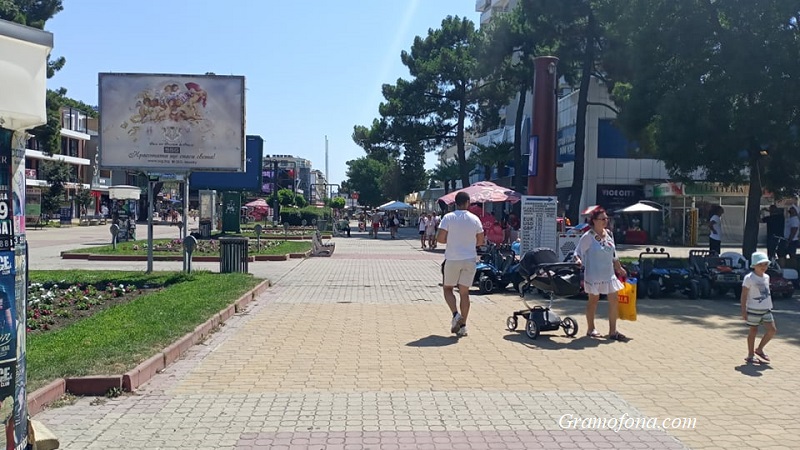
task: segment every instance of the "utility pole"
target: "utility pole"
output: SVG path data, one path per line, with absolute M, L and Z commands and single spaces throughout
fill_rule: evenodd
M 329 162 L 328 153 L 328 142 L 327 135 L 325 135 L 325 176 L 326 182 L 330 182 Z M 327 190 L 326 192 L 326 197 L 327 195 Z

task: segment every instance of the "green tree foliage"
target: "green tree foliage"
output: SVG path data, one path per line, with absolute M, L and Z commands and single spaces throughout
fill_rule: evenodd
M 48 189 L 43 190 L 42 195 L 42 212 L 48 214 L 53 214 L 59 211 L 59 208 L 66 202 L 65 195 L 66 189 L 64 184 L 75 181 L 69 164 L 58 161 L 42 161 L 41 168 L 44 177 L 50 184 Z
M 383 175 L 387 168 L 387 164 L 382 163 L 376 159 L 367 156 L 346 162 L 348 168 L 346 172 L 347 180 L 347 188 L 352 192 L 359 192 L 359 203 L 366 206 L 377 206 L 386 202 L 389 198 L 379 188 Z
M 445 190 L 445 193 L 448 193 L 456 188 L 456 181 L 460 176 L 460 168 L 457 162 L 453 160 L 446 162 L 440 162 L 431 170 L 429 175 L 431 179 L 442 182 L 442 186 Z
M 56 14 L 63 10 L 62 0 L 0 0 L 0 19 L 18 23 L 35 28 L 43 29 L 46 22 Z
M 469 169 L 466 160 L 464 136 L 468 126 L 484 123 L 488 126 L 497 124 L 497 108 L 481 108 L 481 106 L 504 97 L 497 90 L 497 84 L 479 82 L 483 68 L 478 62 L 480 35 L 471 20 L 449 16 L 442 21 L 441 29 L 430 29 L 426 38 L 416 37 L 410 51 L 402 51 L 401 60 L 409 69 L 412 80 L 399 79 L 395 85 L 383 85 L 383 95 L 386 101 L 381 104 L 379 110 L 393 136 L 411 136 L 420 147 L 430 151 L 456 144 L 461 180 L 464 185 L 468 185 Z
M 308 202 L 304 196 L 300 195 L 296 195 L 295 198 L 295 205 L 299 208 L 304 208 L 308 206 Z
M 425 163 L 425 153 L 421 146 L 418 145 L 408 144 L 404 153 L 403 158 L 400 164 L 401 174 L 401 191 L 404 193 L 416 192 L 425 189 L 427 182 L 427 174 L 424 167 Z
M 478 149 L 470 155 L 471 162 L 475 165 L 483 168 L 483 179 L 487 181 L 491 179 L 491 173 L 493 168 L 497 169 L 499 178 L 505 176 L 505 168 L 511 157 L 511 152 L 515 144 L 506 142 L 487 144 L 472 144 Z
M 622 108 L 619 121 L 628 132 L 645 144 L 655 148 L 673 177 L 686 180 L 699 175 L 710 181 L 733 183 L 749 180 L 749 192 L 743 254 L 750 255 L 756 248 L 762 186 L 777 192 L 797 192 L 800 185 L 800 139 L 797 126 L 800 115 L 800 101 L 797 86 L 800 79 L 798 18 L 800 14 L 796 0 L 711 1 L 705 0 L 620 0 L 616 13 L 622 20 L 613 41 L 619 48 L 618 66 L 610 67 L 613 77 L 624 82 L 616 85 L 613 90 Z
M 331 199 L 330 198 L 329 206 L 334 209 L 342 209 L 345 207 L 346 203 L 345 199 L 342 197 L 336 197 Z
M 294 192 L 290 189 L 280 189 L 277 193 L 278 200 L 281 206 L 295 206 L 295 200 L 296 196 Z
M 88 210 L 94 199 L 89 189 L 81 188 L 76 192 L 75 201 L 79 208 L 84 208 Z

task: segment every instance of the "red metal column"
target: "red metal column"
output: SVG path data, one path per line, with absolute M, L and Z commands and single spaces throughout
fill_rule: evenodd
M 536 57 L 534 61 L 535 67 L 533 98 L 533 110 L 530 143 L 529 141 L 530 158 L 528 168 L 528 176 L 527 195 L 545 195 L 552 196 L 556 195 L 556 135 L 557 101 L 556 89 L 557 73 L 556 69 L 558 57 Z

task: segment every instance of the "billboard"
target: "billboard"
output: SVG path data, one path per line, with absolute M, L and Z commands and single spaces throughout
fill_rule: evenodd
M 261 190 L 262 186 L 263 147 L 264 141 L 260 136 L 247 135 L 246 138 L 246 157 L 245 172 L 230 173 L 208 172 L 191 172 L 189 185 L 192 190 L 245 191 L 252 191 L 257 192 Z
M 236 172 L 244 170 L 245 151 L 244 120 L 245 115 L 244 76 L 131 74 L 99 73 L 99 87 L 100 131 L 99 136 L 100 166 L 107 169 L 124 169 L 171 172 L 190 171 L 219 171 Z

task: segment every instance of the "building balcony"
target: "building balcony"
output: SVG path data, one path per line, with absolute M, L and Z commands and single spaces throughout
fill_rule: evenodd
M 490 8 L 492 4 L 492 0 L 476 0 L 476 6 L 475 8 L 476 12 L 483 12 Z
M 69 107 L 61 108 L 61 123 L 62 127 L 60 131 L 62 136 L 65 136 L 82 140 L 89 140 L 91 137 L 89 133 L 88 124 L 89 117 L 84 111 Z

